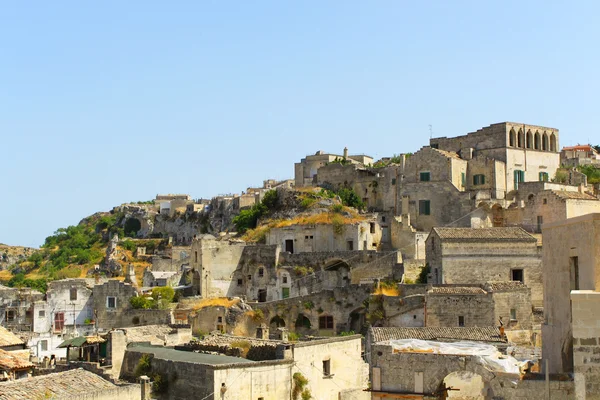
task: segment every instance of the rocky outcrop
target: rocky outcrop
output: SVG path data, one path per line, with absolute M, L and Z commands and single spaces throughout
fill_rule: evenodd
M 19 246 L 11 246 L 0 244 L 0 270 L 5 270 L 14 265 L 26 260 L 30 256 L 39 249 Z

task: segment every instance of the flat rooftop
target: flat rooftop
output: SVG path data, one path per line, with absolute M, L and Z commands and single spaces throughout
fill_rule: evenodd
M 244 363 L 256 363 L 254 361 L 238 357 L 190 352 L 186 351 L 178 350 L 169 347 L 157 346 L 146 344 L 133 343 L 126 349 L 129 351 L 135 351 L 143 353 L 152 354 L 156 357 L 161 359 L 184 362 L 209 365 L 233 364 Z

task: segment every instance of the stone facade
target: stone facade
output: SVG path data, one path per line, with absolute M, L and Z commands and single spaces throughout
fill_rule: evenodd
M 542 326 L 543 348 L 543 358 L 548 361 L 550 373 L 573 372 L 573 328 L 577 326 L 579 338 L 587 339 L 583 333 L 588 328 L 592 330 L 598 325 L 589 321 L 595 317 L 595 312 L 577 322 L 574 317 L 571 305 L 571 290 L 585 290 L 600 291 L 600 214 L 594 213 L 543 226 L 544 245 L 543 250 L 544 278 L 544 305 L 545 321 Z M 578 309 L 578 315 L 582 315 L 583 309 Z M 576 299 L 586 299 L 584 295 Z M 582 306 L 588 303 L 582 302 Z
M 588 290 L 573 290 L 570 295 L 571 299 L 573 347 L 573 356 L 576 394 L 578 399 L 596 400 L 600 399 L 600 292 Z
M 342 251 L 365 250 L 376 250 L 380 247 L 382 239 L 382 228 L 375 217 L 361 223 L 343 225 L 339 233 L 334 226 L 329 224 L 307 225 L 292 225 L 287 227 L 277 228 L 271 228 L 268 233 L 266 243 L 270 245 L 279 245 L 282 250 L 292 253 L 313 252 Z
M 349 163 L 356 164 L 368 165 L 373 163 L 373 160 L 370 156 L 360 155 L 349 156 L 347 149 L 344 149 L 344 155 L 339 155 L 322 152 L 324 151 L 319 151 L 314 155 L 309 155 L 302 159 L 299 163 L 295 163 L 295 187 L 299 188 L 313 185 L 313 179 L 319 169 L 336 160 L 345 160 Z
M 444 284 L 484 284 L 491 281 L 507 282 L 517 280 L 522 282 L 531 289 L 531 300 L 534 306 L 541 306 L 543 297 L 541 256 L 536 239 L 521 228 L 482 228 L 478 229 L 462 228 L 433 228 L 426 242 L 426 258 L 430 268 L 431 283 Z

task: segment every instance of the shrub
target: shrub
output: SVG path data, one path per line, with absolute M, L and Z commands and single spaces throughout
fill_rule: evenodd
M 134 371 L 135 376 L 139 378 L 140 376 L 147 375 L 150 373 L 151 369 L 151 360 L 152 360 L 149 354 L 146 354 L 142 355 Z
M 289 332 L 288 335 L 288 339 L 291 341 L 298 341 L 301 335 L 295 332 Z
M 307 301 L 303 303 L 304 308 L 308 310 L 312 310 L 314 307 L 314 303 L 311 301 Z
M 341 200 L 344 205 L 355 208 L 361 210 L 365 207 L 364 203 L 354 190 L 350 188 L 341 188 L 337 193 Z
M 152 289 L 152 297 L 157 300 L 160 298 L 160 299 L 166 301 L 164 302 L 170 303 L 173 301 L 175 294 L 175 290 L 171 287 L 166 286 L 164 287 L 156 287 Z
M 335 213 L 342 213 L 344 209 L 344 206 L 341 204 L 335 204 L 331 206 L 330 210 Z
M 417 284 L 426 284 L 427 282 L 427 277 L 430 271 L 430 268 L 428 264 L 427 264 L 423 267 L 422 267 L 418 277 L 416 281 Z
M 344 220 L 342 216 L 338 214 L 335 214 L 331 219 L 332 226 L 334 234 L 339 235 L 343 234 L 344 228 Z
M 134 252 L 137 248 L 137 244 L 130 240 L 126 240 L 122 242 L 121 241 L 120 246 L 123 248 L 129 251 Z
M 299 372 L 293 373 L 293 383 L 292 396 L 293 400 L 298 400 L 298 396 L 302 396 L 302 400 L 311 399 L 310 392 L 308 392 L 308 397 L 305 399 L 305 394 L 303 393 L 308 390 L 304 388 L 308 383 L 308 379 L 304 375 Z
M 306 197 L 301 200 L 300 205 L 303 209 L 307 209 L 311 207 L 317 200 L 314 198 L 310 197 Z
M 135 297 L 130 297 L 129 301 L 131 305 L 134 309 L 151 309 L 156 307 L 156 305 L 155 301 L 147 297 L 141 296 L 137 296 Z

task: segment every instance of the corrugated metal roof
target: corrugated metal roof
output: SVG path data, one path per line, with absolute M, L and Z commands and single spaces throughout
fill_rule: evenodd
M 372 327 L 368 330 L 373 342 L 381 342 L 390 340 L 407 339 L 435 340 L 444 341 L 452 341 L 463 340 L 483 342 L 492 342 L 503 343 L 506 341 L 501 338 L 498 328 L 494 327 Z
M 520 227 L 505 227 L 483 228 L 455 228 L 437 227 L 433 229 L 442 240 L 459 240 L 482 241 L 519 241 L 536 242 L 535 238 Z

